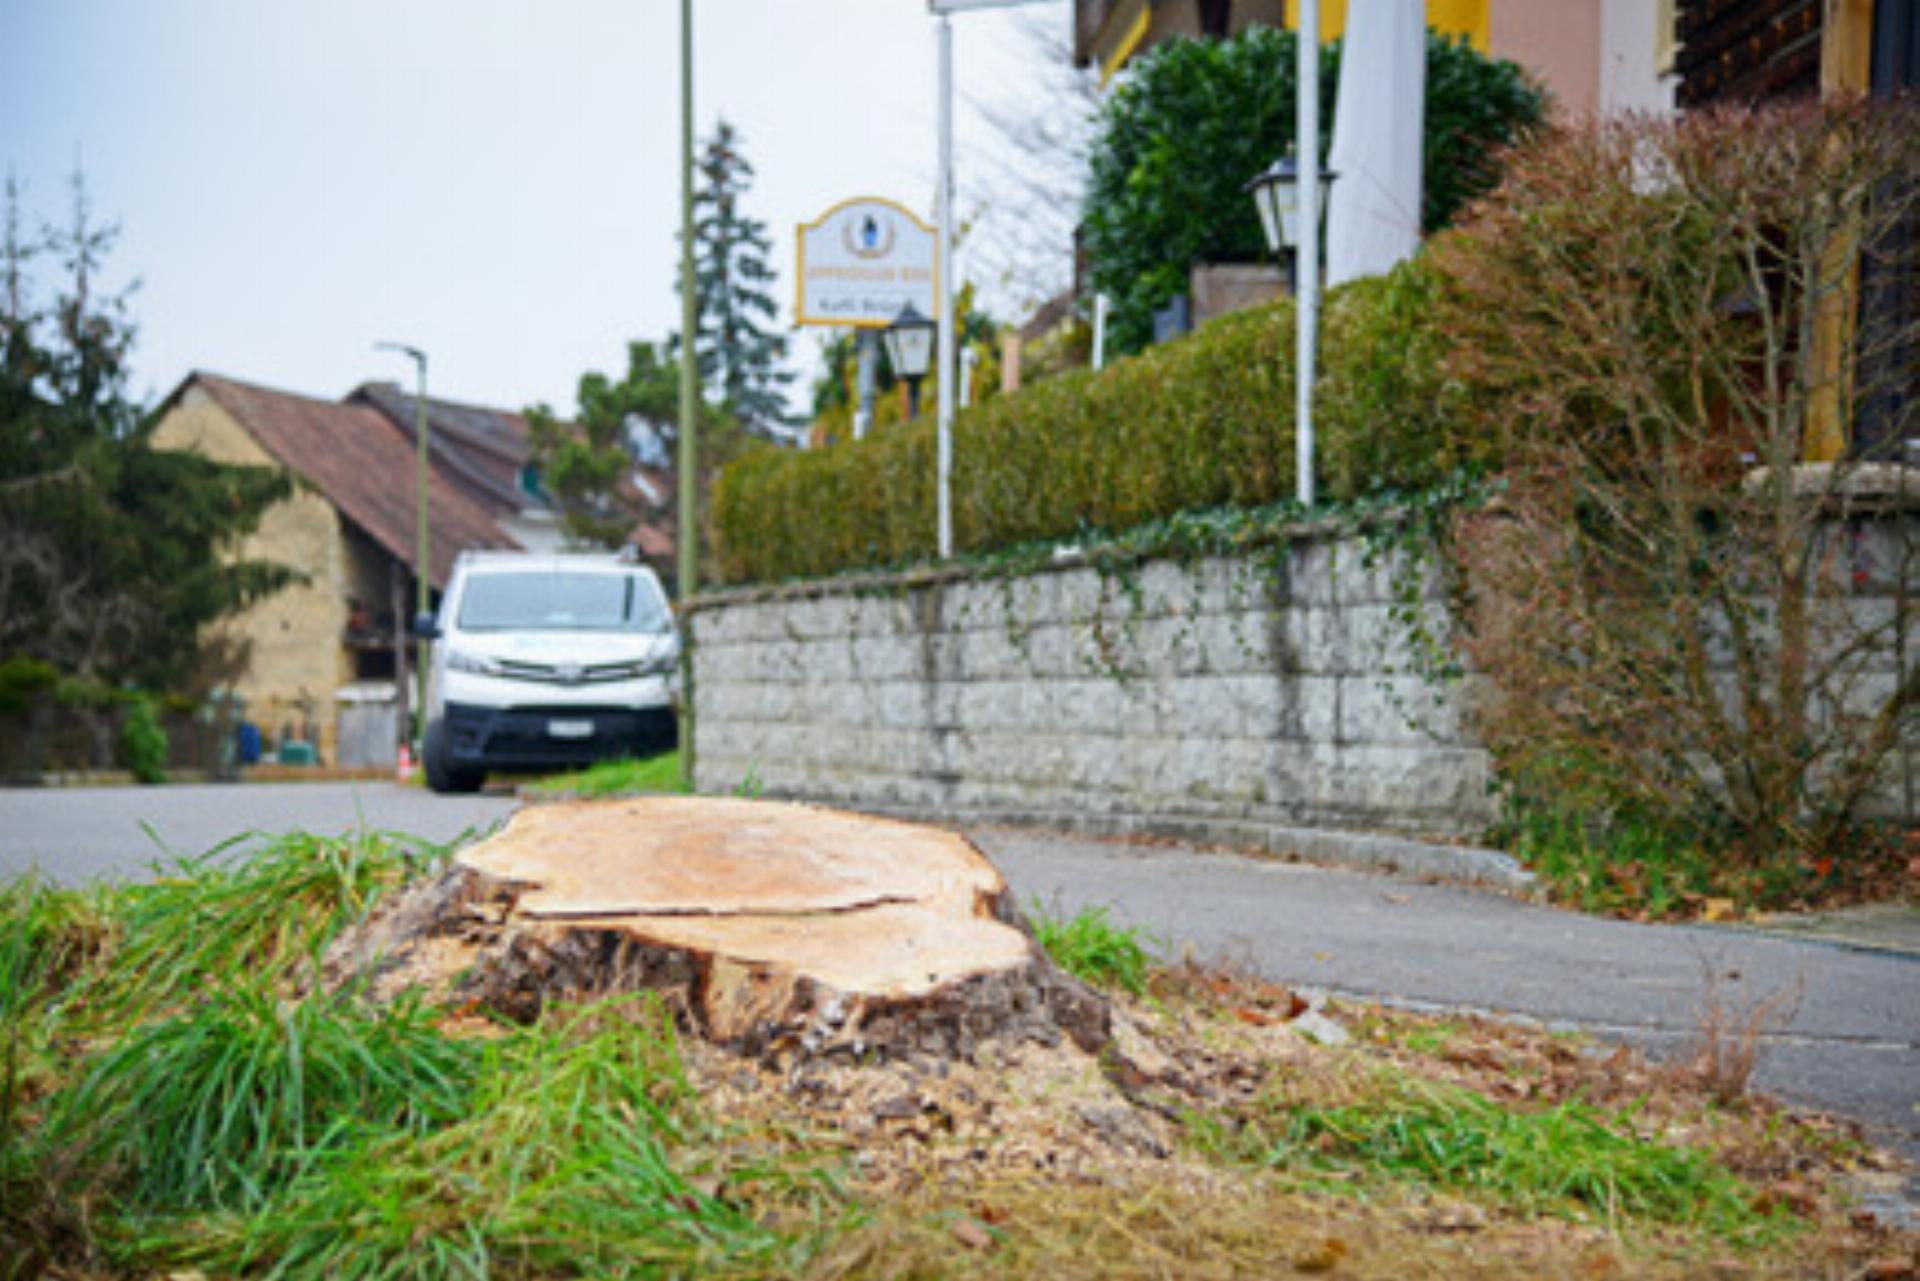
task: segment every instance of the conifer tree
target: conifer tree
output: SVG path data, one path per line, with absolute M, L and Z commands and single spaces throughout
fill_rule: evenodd
M 21 230 L 18 186 L 9 179 L 0 231 L 0 659 L 37 661 L 84 682 L 177 689 L 190 679 L 201 655 L 201 628 L 286 583 L 285 568 L 226 555 L 272 503 L 290 491 L 287 478 L 269 468 L 226 465 L 195 454 L 155 449 L 151 439 L 155 422 L 128 393 L 128 358 L 137 332 L 127 313 L 126 295 L 103 292 L 99 279 L 118 229 L 94 222 L 82 181 L 75 175 L 70 226 L 33 237 Z M 36 259 L 56 262 L 62 286 L 46 306 L 36 296 Z
M 788 418 L 784 389 L 794 375 L 781 366 L 787 351 L 787 338 L 775 328 L 779 310 L 772 291 L 776 275 L 770 261 L 771 242 L 764 222 L 745 216 L 744 205 L 754 172 L 743 152 L 741 137 L 724 119 L 705 142 L 698 164 L 698 185 L 695 192 L 695 286 L 698 319 L 695 348 L 703 385 L 744 428 L 760 436 L 780 436 Z

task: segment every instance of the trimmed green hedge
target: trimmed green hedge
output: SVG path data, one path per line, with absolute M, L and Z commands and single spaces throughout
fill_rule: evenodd
M 1467 469 L 1495 469 L 1498 462 L 1496 442 L 1461 431 L 1464 390 L 1444 377 L 1442 359 L 1451 345 L 1435 320 L 1444 282 L 1422 259 L 1414 259 L 1386 275 L 1353 281 L 1328 294 L 1320 331 L 1316 403 L 1317 473 L 1320 491 L 1336 501 L 1426 490 Z
M 1215 320 L 1198 333 L 1119 362 L 1101 373 L 1074 371 L 968 409 L 955 418 L 953 493 L 954 548 L 962 554 L 1096 530 L 1117 530 L 1187 509 L 1273 504 L 1294 493 L 1294 307 L 1287 299 Z M 714 489 L 713 508 L 717 574 L 724 582 L 765 581 L 929 560 L 935 555 L 935 427 L 930 415 L 856 442 L 803 452 L 764 450 L 729 466 Z M 1416 262 L 1383 281 L 1361 282 L 1330 295 L 1324 324 L 1319 469 L 1332 499 L 1427 486 L 1460 460 L 1444 440 L 1436 342 L 1419 336 L 1434 286 Z

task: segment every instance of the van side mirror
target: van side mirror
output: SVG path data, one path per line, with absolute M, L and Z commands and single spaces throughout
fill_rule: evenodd
M 413 631 L 418 638 L 429 640 L 435 640 L 439 638 L 440 634 L 435 613 L 430 612 L 422 612 L 415 615 L 413 622 Z

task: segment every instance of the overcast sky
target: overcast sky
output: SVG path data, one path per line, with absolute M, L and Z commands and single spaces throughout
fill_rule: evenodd
M 425 347 L 435 394 L 511 408 L 542 400 L 568 412 L 582 370 L 620 368 L 627 339 L 661 337 L 680 320 L 673 287 L 678 221 L 678 2 L 670 0 L 0 0 L 0 162 L 23 186 L 33 220 L 64 220 L 73 168 L 83 169 L 96 211 L 123 229 L 111 265 L 120 280 L 138 277 L 135 391 L 155 400 L 195 367 L 328 398 L 370 378 L 412 379 L 411 365 L 370 347 L 385 338 Z M 783 313 L 791 310 L 793 225 L 852 195 L 885 195 L 930 214 L 937 137 L 934 25 L 921 0 L 696 0 L 696 127 L 703 136 L 723 114 L 740 130 L 757 177 L 747 210 L 773 230 Z M 1018 15 L 987 11 L 955 18 L 957 78 L 963 93 L 988 102 L 1020 102 L 1034 76 Z M 962 211 L 993 136 L 963 104 L 960 130 Z M 814 339 L 796 335 L 797 401 L 813 372 Z M 1071 6 L 1052 0 L 1029 12 L 1066 26 Z

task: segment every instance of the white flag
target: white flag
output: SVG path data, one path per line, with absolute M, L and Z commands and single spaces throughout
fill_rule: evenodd
M 1420 237 L 1426 50 L 1424 0 L 1354 0 L 1349 4 L 1329 166 L 1338 176 L 1330 191 L 1328 219 L 1328 285 L 1386 271 L 1415 252 Z

